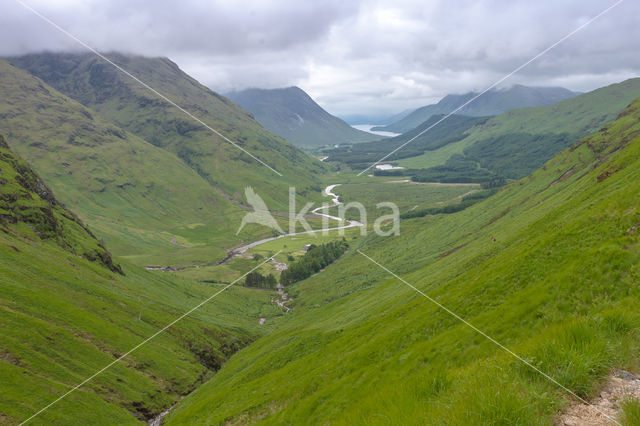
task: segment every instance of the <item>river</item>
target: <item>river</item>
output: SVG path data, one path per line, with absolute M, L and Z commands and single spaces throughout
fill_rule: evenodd
M 249 249 L 270 241 L 290 236 L 330 231 L 365 226 L 358 221 L 348 219 L 347 224 L 335 227 L 289 233 L 284 234 L 259 240 L 231 250 L 230 255 L 220 263 L 223 263 L 231 258 L 236 254 L 240 254 L 245 252 Z M 314 209 L 310 212 L 313 214 L 343 223 L 346 221 L 339 217 L 320 212 L 321 210 L 325 210 L 342 204 L 339 199 L 339 196 L 332 191 L 341 184 L 333 184 L 326 187 L 323 192 L 323 195 L 332 197 L 331 204 L 321 206 Z

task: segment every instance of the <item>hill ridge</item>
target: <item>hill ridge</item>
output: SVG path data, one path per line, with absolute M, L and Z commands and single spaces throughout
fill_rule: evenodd
M 539 87 L 516 84 L 506 89 L 495 88 L 485 93 L 455 113 L 459 115 L 476 116 L 487 116 L 498 115 L 512 109 L 548 105 L 579 95 L 580 94 L 561 87 Z M 379 126 L 372 129 L 402 133 L 412 130 L 435 114 L 449 114 L 478 95 L 478 92 L 469 92 L 461 95 L 449 94 L 436 103 L 418 108 L 405 117 L 394 123 L 384 126 Z
M 225 94 L 232 100 L 251 113 L 264 127 L 296 145 L 305 148 L 317 148 L 321 146 L 348 143 L 356 143 L 380 139 L 382 137 L 355 129 L 339 118 L 332 115 L 326 111 L 312 99 L 310 95 L 296 85 L 284 88 L 270 89 L 251 88 Z

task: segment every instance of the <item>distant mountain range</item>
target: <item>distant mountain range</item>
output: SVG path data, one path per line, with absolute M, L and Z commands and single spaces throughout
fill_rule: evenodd
M 326 150 L 327 162 L 337 161 L 349 164 L 352 168 L 362 170 L 396 149 L 403 147 L 386 158 L 384 162 L 394 162 L 406 169 L 381 172 L 436 182 L 479 182 L 488 181 L 495 177 L 510 179 L 517 179 L 525 176 L 541 166 L 558 152 L 582 137 L 595 132 L 607 123 L 613 121 L 640 93 L 640 79 L 636 78 L 611 85 L 561 101 L 553 105 L 515 109 L 493 117 L 468 117 L 454 114 L 442 121 L 443 114 L 434 115 L 415 128 L 401 135 L 383 140 Z
M 379 126 L 388 125 L 397 122 L 411 113 L 416 109 L 410 108 L 391 115 L 385 114 L 378 114 L 354 113 L 341 115 L 339 117 L 351 125 L 374 124 Z
M 252 114 L 263 127 L 300 147 L 311 148 L 328 145 L 363 142 L 380 139 L 380 136 L 355 129 L 341 119 L 330 114 L 317 104 L 308 94 L 298 87 L 290 87 L 279 89 L 247 89 L 226 94 L 227 97 Z
M 493 89 L 484 94 L 460 110 L 455 114 L 470 116 L 489 116 L 498 115 L 509 110 L 517 108 L 542 106 L 551 105 L 565 99 L 571 98 L 580 94 L 561 87 L 531 87 L 520 85 L 515 85 L 507 89 Z M 404 133 L 415 128 L 427 120 L 433 115 L 450 113 L 477 95 L 476 91 L 460 95 L 447 95 L 436 104 L 429 105 L 419 108 L 402 118 L 388 125 L 375 127 L 371 130 Z

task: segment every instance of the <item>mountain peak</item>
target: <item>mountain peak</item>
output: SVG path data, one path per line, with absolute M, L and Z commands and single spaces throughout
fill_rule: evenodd
M 255 88 L 229 93 L 226 96 L 254 115 L 255 119 L 266 128 L 296 145 L 307 148 L 344 143 L 362 142 L 380 139 L 380 136 L 373 135 L 353 128 L 340 119 L 330 114 L 321 107 L 303 90 L 296 85 L 283 88 L 271 89 L 261 89 Z

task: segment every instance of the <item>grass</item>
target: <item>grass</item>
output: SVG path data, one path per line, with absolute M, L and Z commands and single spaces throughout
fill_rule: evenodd
M 614 366 L 624 365 L 636 370 L 640 364 L 640 316 L 637 311 L 640 277 L 639 203 L 640 145 L 640 102 L 635 103 L 617 121 L 566 150 L 529 177 L 508 186 L 492 197 L 456 214 L 405 220 L 400 237 L 386 238 L 371 236 L 354 244 L 351 250 L 322 273 L 289 288 L 293 308 L 276 330 L 234 355 L 210 381 L 180 402 L 168 418 L 168 423 L 249 423 L 278 424 L 284 422 L 355 424 L 363 423 L 462 424 L 549 424 L 571 398 L 562 390 L 355 252 L 358 248 L 583 397 L 590 398 Z
M 271 235 L 270 229 L 258 226 L 248 226 L 237 237 L 235 233 L 247 209 L 238 203 L 244 203 L 243 187 L 252 185 L 272 209 L 287 210 L 288 185 L 265 178 L 263 169 L 250 177 L 241 170 L 261 170 L 240 161 L 240 165 L 216 156 L 216 161 L 225 162 L 221 172 L 238 180 L 231 189 L 225 188 L 237 198 L 233 202 L 210 175 L 203 176 L 204 165 L 198 169 L 174 152 L 155 146 L 148 141 L 108 122 L 96 112 L 63 95 L 36 78 L 4 61 L 0 61 L 2 99 L 0 113 L 6 115 L 3 130 L 12 149 L 35 167 L 62 203 L 78 214 L 115 253 L 140 266 L 153 265 L 182 267 L 215 263 L 225 256 L 225 249 Z M 312 197 L 320 198 L 320 186 L 311 191 L 308 187 L 310 179 L 292 171 L 287 174 L 298 187 L 298 204 Z M 298 162 L 313 171 L 312 160 L 274 137 L 258 133 L 274 145 L 282 144 L 292 156 L 305 156 Z M 128 102 L 120 112 L 134 118 L 137 113 L 164 116 L 160 112 L 145 108 L 136 112 Z M 221 116 L 241 114 L 237 108 L 223 103 L 214 110 Z M 211 144 L 211 137 L 199 131 L 197 142 Z M 180 144 L 167 130 L 166 139 Z M 161 137 L 139 132 L 142 137 Z M 279 214 L 280 223 L 285 224 L 286 218 Z M 139 98 L 131 97 L 125 101 L 134 102 Z M 205 89 L 197 85 L 198 94 Z M 207 92 L 206 100 L 215 96 Z M 236 117 L 240 122 L 249 118 Z M 190 81 L 186 76 L 181 74 L 183 80 Z M 235 171 L 223 170 L 232 166 Z
M 626 426 L 631 426 L 640 424 L 640 401 L 631 399 L 623 402 L 622 406 L 623 410 L 623 424 Z
M 428 151 L 421 155 L 399 160 L 398 164 L 404 167 L 413 169 L 433 167 L 443 165 L 455 154 L 461 154 L 478 163 L 481 167 L 495 172 L 506 178 L 520 178 L 536 170 L 557 153 L 578 139 L 596 131 L 605 124 L 611 121 L 640 94 L 640 79 L 632 79 L 606 87 L 547 106 L 511 110 L 489 120 L 484 124 L 470 129 L 468 136 L 461 140 L 447 145 L 434 151 Z
M 125 264 L 126 277 L 116 275 L 103 268 L 67 252 L 55 245 L 30 240 L 28 236 L 1 234 L 0 246 L 3 262 L 0 268 L 0 308 L 2 320 L 2 400 L 0 410 L 6 422 L 12 424 L 23 420 L 148 337 L 180 315 L 218 290 L 219 286 L 139 271 L 136 267 Z M 39 416 L 35 424 L 86 422 L 100 424 L 116 423 L 130 424 L 159 412 L 176 402 L 183 395 L 196 387 L 232 353 L 267 330 L 256 323 L 260 317 L 277 317 L 281 313 L 274 308 L 267 293 L 232 287 L 204 307 L 153 340 Z
M 182 314 L 223 287 L 178 277 L 146 272 L 126 262 L 121 266 L 113 262 L 109 253 L 88 229 L 56 200 L 52 193 L 26 163 L 16 156 L 0 138 L 0 304 L 0 391 L 3 397 L 0 403 L 1 423 L 18 424 L 83 380 L 121 356 Z M 36 418 L 35 424 L 67 423 L 134 424 L 160 412 L 170 406 L 218 369 L 231 354 L 266 332 L 272 325 L 258 325 L 258 318 L 278 318 L 282 313 L 271 304 L 271 294 L 233 286 L 211 302 L 167 330 Z
M 177 272 L 177 275 L 203 281 L 214 281 L 224 283 L 230 282 L 236 277 L 249 271 L 261 263 L 266 258 L 271 257 L 280 252 L 275 258 L 278 262 L 290 264 L 289 256 L 296 258 L 305 254 L 302 250 L 305 245 L 312 244 L 318 245 L 346 238 L 349 243 L 360 237 L 360 231 L 355 228 L 348 228 L 342 233 L 338 230 L 328 232 L 327 235 L 320 234 L 307 234 L 285 237 L 267 242 L 247 250 L 246 257 L 235 257 L 220 265 L 214 265 L 188 269 Z M 272 273 L 278 277 L 280 273 L 272 262 L 268 262 L 256 270 L 264 275 Z
M 245 111 L 227 99 L 213 92 L 180 70 L 177 65 L 165 58 L 150 58 L 112 54 L 110 59 L 187 110 L 281 174 L 277 174 L 188 117 L 110 65 L 98 59 L 92 54 L 48 54 L 44 53 L 10 59 L 11 63 L 28 71 L 66 95 L 78 101 L 119 127 L 164 150 L 173 154 L 208 183 L 237 201 L 242 202 L 245 186 L 252 186 L 272 210 L 286 211 L 288 204 L 288 187 L 296 186 L 300 198 L 315 199 L 321 188 L 316 188 L 314 175 L 325 171 L 325 166 L 287 142 L 264 129 Z
M 446 205 L 459 202 L 463 196 L 471 194 L 479 190 L 479 185 L 454 185 L 432 184 L 419 184 L 407 182 L 397 182 L 397 178 L 387 178 L 383 180 L 371 180 L 360 183 L 343 184 L 335 188 L 333 192 L 339 195 L 344 203 L 358 202 L 363 204 L 368 215 L 368 221 L 372 223 L 379 216 L 391 213 L 388 208 L 376 208 L 377 203 L 391 202 L 397 205 L 401 214 L 413 210 Z M 359 213 L 355 210 L 347 210 L 347 217 L 358 219 Z M 337 215 L 338 207 L 330 209 L 330 214 Z
M 398 237 L 350 238 L 350 250 L 325 270 L 288 288 L 292 310 L 286 314 L 271 302 L 272 292 L 234 286 L 38 417 L 37 423 L 138 423 L 178 402 L 167 423 L 336 423 L 549 424 L 571 400 L 564 391 L 361 256 L 361 250 L 586 399 L 592 397 L 611 369 L 621 365 L 636 371 L 640 365 L 640 289 L 640 181 L 640 104 L 638 100 L 611 124 L 560 153 L 535 173 L 500 190 L 497 194 L 458 213 L 404 220 Z M 3 91 L 16 106 L 3 110 L 12 136 L 8 143 L 25 152 L 57 193 L 84 217 L 130 258 L 116 258 L 126 273 L 120 276 L 85 252 L 102 246 L 77 220 L 56 209 L 57 226 L 49 227 L 47 208 L 60 204 L 38 202 L 32 186 L 16 185 L 18 175 L 4 164 L 1 213 L 6 221 L 0 234 L 0 326 L 1 422 L 18 423 L 200 302 L 260 262 L 254 258 L 237 258 L 214 269 L 206 240 L 210 231 L 218 245 L 237 228 L 217 228 L 233 218 L 236 204 L 211 188 L 215 179 L 202 171 L 227 157 L 213 158 L 198 135 L 194 152 L 175 154 L 176 145 L 156 147 L 114 126 L 35 79 L 27 79 L 2 62 Z M 309 177 L 310 188 L 338 179 L 346 188 L 345 197 L 362 194 L 370 207 L 381 193 L 409 206 L 413 195 L 428 203 L 437 197 L 432 186 L 394 187 L 384 194 L 384 179 L 341 175 Z M 231 209 L 211 219 L 186 191 L 170 193 L 153 177 L 162 164 L 175 164 L 173 180 L 192 183 Z M 129 102 L 117 113 L 116 103 L 97 104 L 114 119 L 133 118 L 126 126 L 146 137 L 174 135 L 183 125 L 164 131 L 136 128 L 148 117 Z M 273 241 L 249 251 L 262 256 L 285 248 L 278 261 L 298 254 L 311 235 Z M 201 262 L 205 266 L 174 274 L 145 271 L 131 263 L 174 260 L 181 262 Z M 132 147 L 154 161 L 147 174 L 123 174 Z M 226 196 L 239 182 L 233 178 L 222 189 Z M 106 182 L 87 177 L 90 171 L 113 180 Z M 275 197 L 277 185 L 264 184 L 265 192 Z M 215 172 L 231 174 L 231 162 Z M 252 236 L 256 228 L 247 228 L 241 239 Z M 625 406 L 625 415 L 634 416 L 634 406 Z M 62 128 L 71 139 L 54 137 Z M 145 73 L 144 61 L 131 63 Z M 162 115 L 165 111 L 150 107 L 148 111 Z M 180 259 L 181 250 L 193 253 Z M 75 159 L 65 167 L 63 158 Z

